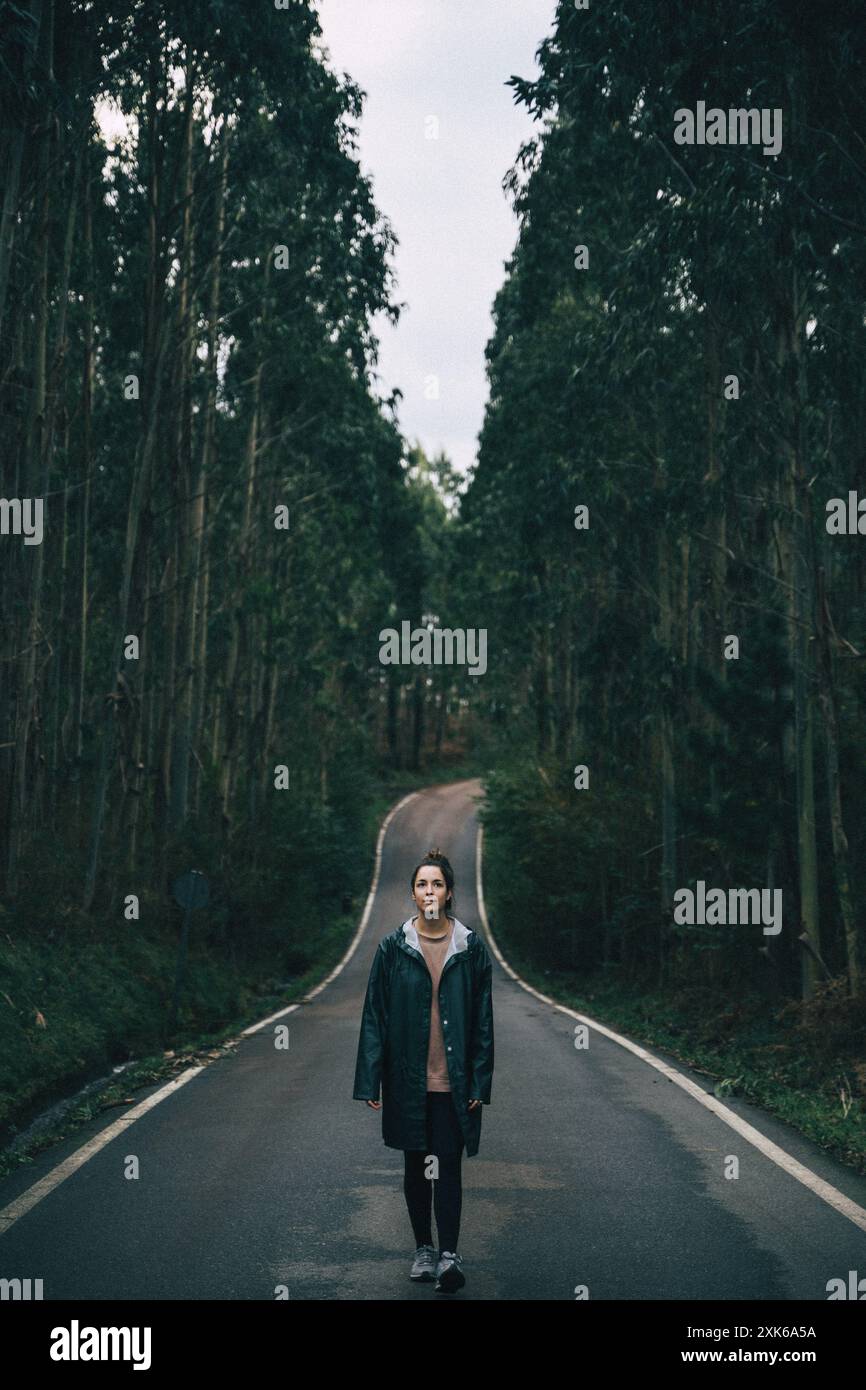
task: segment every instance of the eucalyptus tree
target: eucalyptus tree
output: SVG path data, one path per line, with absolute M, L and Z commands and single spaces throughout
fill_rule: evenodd
M 4 137 L 0 278 L 6 315 L 0 394 L 10 431 L 7 493 L 47 497 L 50 522 L 44 547 L 4 546 L 4 658 L 2 832 L 10 893 L 46 808 L 61 829 L 60 790 L 88 835 L 83 906 L 93 905 L 107 849 L 110 892 L 152 846 L 155 882 L 163 887 L 173 847 L 200 823 L 223 828 L 227 854 L 260 838 L 275 764 L 295 760 L 302 795 L 328 802 L 330 767 L 342 768 L 347 724 L 357 715 L 361 755 L 373 762 L 378 695 L 374 634 L 395 593 L 392 534 L 413 524 L 399 429 L 375 386 L 375 314 L 397 319 L 389 260 L 395 240 L 358 165 L 356 129 L 363 93 L 322 61 L 315 10 L 297 0 L 279 8 L 146 0 L 124 4 L 35 1 L 4 9 L 3 109 L 22 111 Z M 111 151 L 102 130 L 113 111 L 125 122 L 126 136 Z
M 728 6 L 675 4 L 662 14 L 647 0 L 627 0 L 613 8 L 558 5 L 553 35 L 541 44 L 537 80 L 512 79 L 516 95 L 543 124 L 509 176 L 522 225 L 491 344 L 491 395 L 477 473 L 464 510 L 476 526 L 505 518 L 523 551 L 521 569 L 553 592 L 535 625 L 535 602 L 526 600 L 540 751 L 546 751 L 553 723 L 557 756 L 571 737 L 572 719 L 551 719 L 550 710 L 575 698 L 568 657 L 553 659 L 547 647 L 576 592 L 588 611 L 580 635 L 562 623 L 560 637 L 591 683 L 582 706 L 610 711 L 611 684 L 619 676 L 632 701 L 592 727 L 599 762 L 613 743 L 626 760 L 621 726 L 655 734 L 640 744 L 639 765 L 660 778 L 661 904 L 666 911 L 687 867 L 731 870 L 725 818 L 770 790 L 763 828 L 768 879 L 780 872 L 797 899 L 804 949 L 787 950 L 808 995 L 823 968 L 814 737 L 818 698 L 824 714 L 829 821 L 850 986 L 858 989 L 859 965 L 840 785 L 833 656 L 849 654 L 816 602 L 823 540 L 811 502 L 825 432 L 849 392 L 862 410 L 862 387 L 827 374 L 828 341 L 857 343 L 862 333 L 862 227 L 857 202 L 862 186 L 862 21 L 853 5 L 841 4 L 829 17 L 809 5 L 744 6 L 732 33 Z M 714 107 L 737 132 L 763 135 L 761 110 L 781 120 L 775 153 L 750 140 L 712 146 L 682 143 L 685 115 Z M 590 504 L 590 528 L 568 557 L 557 503 L 568 490 Z M 595 663 L 585 636 L 601 608 L 605 661 Z M 775 716 L 749 717 L 749 680 L 756 710 L 769 690 Z M 749 649 L 743 669 L 728 661 L 733 636 Z M 739 862 L 750 874 L 761 866 L 742 843 Z M 795 882 L 786 876 L 792 838 Z M 779 740 L 779 770 L 767 754 Z

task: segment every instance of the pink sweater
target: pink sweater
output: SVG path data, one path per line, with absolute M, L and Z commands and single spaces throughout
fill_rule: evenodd
M 427 1065 L 427 1091 L 449 1092 L 451 1088 L 447 1065 L 443 1032 L 438 1001 L 438 989 L 445 957 L 448 950 L 453 932 L 453 922 L 449 922 L 449 929 L 443 939 L 438 941 L 426 940 L 419 930 L 418 940 L 432 979 L 432 1000 Z M 427 925 L 435 930 L 438 924 L 431 923 Z

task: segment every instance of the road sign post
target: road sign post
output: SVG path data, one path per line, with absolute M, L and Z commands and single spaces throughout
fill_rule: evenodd
M 191 914 L 193 910 L 205 906 L 209 899 L 209 886 L 207 878 L 199 870 L 190 870 L 178 878 L 173 885 L 173 893 L 175 900 L 184 910 L 184 915 L 177 957 L 174 989 L 169 1028 L 172 1033 L 176 1025 L 180 993 L 188 943 Z

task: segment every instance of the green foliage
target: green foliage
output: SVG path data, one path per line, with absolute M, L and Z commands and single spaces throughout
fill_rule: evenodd
M 860 6 L 845 2 L 820 17 L 816 6 L 744 4 L 733 36 L 728 6 L 634 0 L 580 11 L 560 0 L 553 33 L 540 47 L 537 79 L 512 78 L 515 97 L 539 122 L 506 178 L 519 220 L 518 240 L 495 304 L 495 329 L 487 350 L 490 392 L 476 469 L 460 512 L 461 552 L 473 555 L 467 583 L 495 654 L 476 708 L 497 762 L 528 745 L 554 781 L 578 761 L 589 765 L 592 785 L 551 818 L 536 804 L 539 782 L 533 772 L 497 827 L 513 863 L 523 842 L 548 870 L 533 883 L 551 966 L 566 958 L 567 921 L 576 925 L 575 961 L 620 960 L 627 976 L 777 994 L 800 989 L 801 853 L 794 734 L 796 689 L 813 701 L 818 897 L 822 953 L 832 974 L 848 969 L 826 770 L 830 752 L 825 690 L 817 679 L 819 575 L 828 594 L 843 814 L 857 912 L 866 846 L 862 809 L 864 690 L 859 652 L 864 613 L 864 569 L 858 544 L 827 540 L 822 504 L 856 486 L 866 414 L 866 387 L 856 364 L 866 346 L 864 170 L 857 134 L 865 113 Z M 753 931 L 677 930 L 660 907 L 665 862 L 675 884 L 773 884 L 784 891 L 786 930 L 762 958 Z M 784 138 L 778 159 L 752 146 L 679 146 L 673 141 L 674 112 L 697 102 L 782 109 Z M 722 646 L 732 633 L 740 638 L 739 660 L 725 660 Z M 564 871 L 551 875 L 539 827 Z M 589 530 L 573 527 L 577 504 L 589 508 Z M 728 375 L 739 377 L 740 399 L 724 399 Z M 589 247 L 589 269 L 575 269 L 576 246 Z M 793 635 L 806 628 L 806 656 L 796 652 Z

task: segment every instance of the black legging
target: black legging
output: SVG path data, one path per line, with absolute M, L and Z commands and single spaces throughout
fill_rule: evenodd
M 432 1245 L 432 1211 L 435 1211 L 440 1251 L 457 1252 L 462 1202 L 461 1172 L 463 1140 L 450 1092 L 427 1092 L 427 1124 L 428 1146 L 426 1151 L 404 1150 L 404 1192 L 416 1245 Z M 438 1179 L 425 1177 L 427 1158 L 434 1153 L 438 1160 Z

